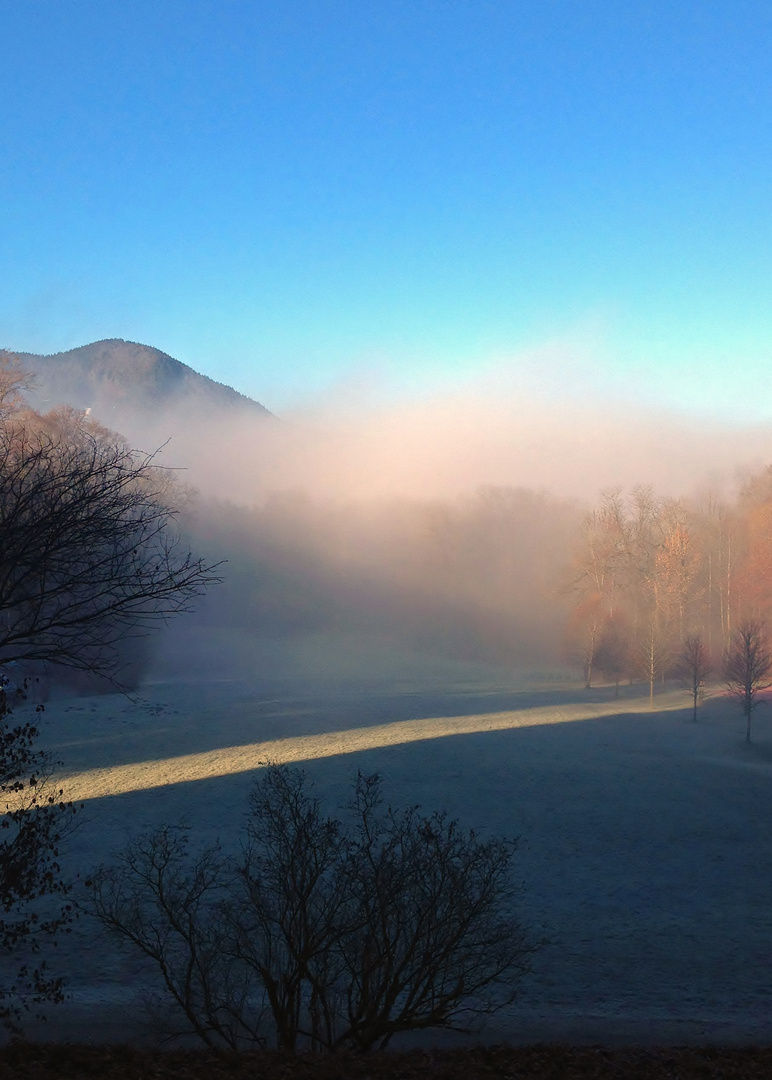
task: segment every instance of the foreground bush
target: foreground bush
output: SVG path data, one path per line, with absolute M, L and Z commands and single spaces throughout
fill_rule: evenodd
M 306 1046 L 316 1050 L 385 1048 L 396 1033 L 420 1029 L 468 1027 L 513 1000 L 534 948 L 511 911 L 516 892 L 510 872 L 516 841 L 482 840 L 439 812 L 424 817 L 416 806 L 400 812 L 384 807 L 379 775 L 357 776 L 347 825 L 324 815 L 303 770 L 270 764 L 257 781 L 251 795 L 246 839 L 240 859 L 228 859 L 217 846 L 191 857 L 186 828 L 166 826 L 131 843 L 112 866 L 99 868 L 92 883 L 92 912 L 105 925 L 155 960 L 166 992 L 204 1043 L 213 1047 L 276 1046 L 287 1051 Z
M 38 729 L 31 723 L 13 724 L 12 709 L 26 698 L 27 682 L 13 686 L 8 676 L 0 671 L 0 1028 L 16 1036 L 22 1035 L 21 1015 L 39 1005 L 64 1001 L 63 977 L 51 975 L 45 956 L 49 956 L 60 934 L 68 932 L 75 915 L 73 906 L 66 898 L 73 887 L 60 870 L 58 849 L 72 829 L 77 807 L 65 797 L 52 778 L 55 764 L 49 754 L 36 748 Z

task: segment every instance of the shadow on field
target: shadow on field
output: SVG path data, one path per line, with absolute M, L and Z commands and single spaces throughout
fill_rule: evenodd
M 595 714 L 623 710 L 627 702 L 637 710 L 648 707 L 638 686 L 621 687 L 617 697 L 613 687 L 524 687 L 522 678 L 510 685 L 487 688 L 464 684 L 449 689 L 400 684 L 317 685 L 281 680 L 263 680 L 259 687 L 232 681 L 211 681 L 194 686 L 174 683 L 152 685 L 131 698 L 121 695 L 60 699 L 51 703 L 45 725 L 46 744 L 62 762 L 66 775 L 89 769 L 105 769 L 186 755 L 212 753 L 279 741 L 365 731 L 372 728 L 404 724 L 425 728 L 425 738 L 439 737 L 430 729 L 449 735 L 465 733 L 462 718 L 475 718 L 470 730 L 588 719 Z M 662 706 L 672 710 L 674 698 L 671 692 L 662 698 Z M 406 727 L 407 742 L 419 738 Z M 395 732 L 388 739 L 398 741 Z
M 383 773 L 385 795 L 396 808 L 420 802 L 425 810 L 442 809 L 482 835 L 521 836 L 515 871 L 525 887 L 517 905 L 523 921 L 549 940 L 523 990 L 520 1006 L 495 1018 L 485 1039 L 569 1038 L 603 1041 L 621 1026 L 633 1040 L 699 1042 L 771 1041 L 768 957 L 772 951 L 772 835 L 767 827 L 772 743 L 767 724 L 759 717 L 756 743 L 746 748 L 740 711 L 720 697 L 706 703 L 695 725 L 681 695 L 662 695 L 663 711 L 648 711 L 647 701 L 624 687 L 616 701 L 613 687 L 591 691 L 559 688 L 519 695 L 470 689 L 426 698 L 423 712 L 411 707 L 395 722 L 402 696 L 376 698 L 393 728 L 470 719 L 490 724 L 497 716 L 510 716 L 511 725 L 453 731 L 370 746 L 366 739 L 379 731 L 377 718 L 356 729 L 364 742 L 293 760 L 308 772 L 328 812 L 342 817 L 356 771 Z M 226 849 L 237 851 L 256 763 L 251 768 L 90 799 L 67 860 L 84 875 L 126 843 L 127 836 L 185 818 L 195 846 L 220 839 Z M 146 968 L 119 953 L 84 921 L 61 947 L 61 967 L 74 958 L 74 1003 L 118 999 L 149 976 Z M 315 739 L 336 735 L 319 727 L 319 715 L 334 707 L 327 699 L 315 712 Z M 429 709 L 443 701 L 445 717 Z

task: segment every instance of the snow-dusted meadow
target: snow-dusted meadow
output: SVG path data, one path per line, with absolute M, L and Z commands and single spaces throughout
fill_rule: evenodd
M 480 832 L 520 836 L 516 872 L 524 887 L 520 911 L 535 937 L 547 937 L 515 1010 L 494 1017 L 482 1035 L 487 1040 L 539 1041 L 545 1039 L 636 1042 L 772 1041 L 772 718 L 766 705 L 757 710 L 754 743 L 745 745 L 743 717 L 720 693 L 708 697 L 695 725 L 685 693 L 668 687 L 650 712 L 644 687 L 586 689 L 571 671 L 520 672 L 400 653 L 385 643 L 308 636 L 301 644 L 209 637 L 177 639 L 134 696 L 53 696 L 43 716 L 42 743 L 60 758 L 69 795 L 86 803 L 80 828 L 70 842 L 65 863 L 84 876 L 139 831 L 185 818 L 201 840 L 237 844 L 251 778 L 266 758 L 302 763 L 331 810 L 342 812 L 355 771 L 382 772 L 392 804 L 421 803 L 426 810 L 443 808 Z M 102 935 L 97 925 L 84 917 L 51 959 L 69 975 L 70 1002 L 53 1011 L 42 1037 L 139 1039 L 149 1035 L 139 997 L 152 969 Z

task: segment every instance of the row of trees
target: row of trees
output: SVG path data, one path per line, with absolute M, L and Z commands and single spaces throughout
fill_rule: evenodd
M 566 633 L 569 652 L 583 663 L 587 687 L 599 673 L 617 683 L 623 679 L 646 678 L 652 697 L 657 683 L 671 673 L 698 644 L 718 671 L 740 627 L 772 620 L 772 467 L 748 482 L 732 504 L 708 497 L 700 502 L 660 498 L 649 488 L 637 488 L 627 499 L 618 489 L 604 494 L 598 506 L 585 518 L 564 589 L 572 599 Z

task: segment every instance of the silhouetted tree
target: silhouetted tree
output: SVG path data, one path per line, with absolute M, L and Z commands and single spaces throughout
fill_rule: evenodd
M 462 1028 L 512 1001 L 533 949 L 511 908 L 517 890 L 510 875 L 515 841 L 483 840 L 440 813 L 423 816 L 415 806 L 401 812 L 383 806 L 380 777 L 358 775 L 350 808 L 351 828 L 324 815 L 303 771 L 285 766 L 268 766 L 252 792 L 243 859 L 225 861 L 217 847 L 187 860 L 185 832 L 166 827 L 129 845 L 114 866 L 100 868 L 93 880 L 93 914 L 157 962 L 166 988 L 185 1014 L 192 1029 L 209 1045 L 263 1044 L 271 1027 L 276 1045 L 289 1051 L 304 1045 L 320 1050 L 383 1048 L 399 1032 L 432 1028 Z
M 114 673 L 118 641 L 190 608 L 190 601 L 215 579 L 214 568 L 190 553 L 174 524 L 180 508 L 171 473 L 157 465 L 153 457 L 128 450 L 117 438 L 107 440 L 85 428 L 74 428 L 66 434 L 51 434 L 24 421 L 0 419 L 0 665 L 13 660 L 40 660 L 108 675 Z
M 697 705 L 705 681 L 712 671 L 712 662 L 708 651 L 699 634 L 694 634 L 687 637 L 676 660 L 675 674 L 691 694 L 693 702 L 693 721 L 697 721 Z
M 564 638 L 567 652 L 571 659 L 579 660 L 583 665 L 585 689 L 591 689 L 595 670 L 595 659 L 604 621 L 602 601 L 598 594 L 589 594 L 577 603 L 570 615 Z
M 730 649 L 726 657 L 724 667 L 724 679 L 729 693 L 738 700 L 746 720 L 746 741 L 751 741 L 751 722 L 753 712 L 759 703 L 759 695 L 772 685 L 772 655 L 763 625 L 756 620 L 745 620 L 735 631 Z

